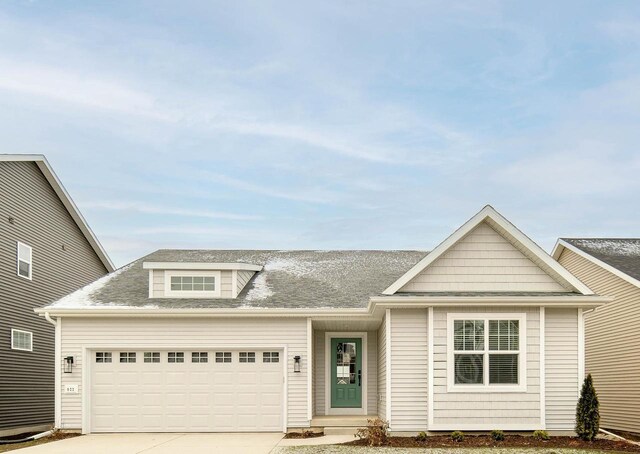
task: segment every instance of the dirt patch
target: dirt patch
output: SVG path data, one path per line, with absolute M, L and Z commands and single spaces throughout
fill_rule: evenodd
M 68 433 L 56 432 L 48 437 L 44 437 L 37 440 L 21 443 L 10 444 L 4 445 L 0 445 L 0 453 L 11 451 L 23 448 L 47 443 L 52 442 L 74 437 L 81 435 L 77 433 Z M 3 439 L 20 439 L 35 434 L 22 434 L 18 436 L 8 437 Z
M 324 436 L 324 432 L 318 432 L 307 430 L 309 431 L 293 432 L 289 432 L 285 435 L 284 439 L 298 439 L 315 438 Z
M 424 441 L 419 441 L 412 437 L 389 437 L 386 447 L 409 448 L 445 448 L 449 447 L 464 448 L 490 447 L 495 448 L 511 448 L 515 447 L 526 448 L 561 448 L 629 452 L 640 453 L 640 446 L 616 440 L 598 439 L 592 442 L 586 442 L 574 437 L 553 437 L 549 440 L 539 440 L 530 436 L 507 435 L 503 441 L 495 442 L 490 436 L 480 435 L 465 435 L 464 441 L 460 442 L 453 441 L 450 436 L 430 436 Z M 368 446 L 367 440 L 357 440 L 344 444 L 354 446 Z

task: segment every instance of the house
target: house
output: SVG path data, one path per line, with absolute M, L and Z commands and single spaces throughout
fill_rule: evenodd
M 420 431 L 478 430 L 482 429 L 572 431 L 579 388 L 583 379 L 583 313 L 609 301 L 596 295 L 491 207 L 487 206 L 428 254 L 417 251 L 336 251 L 158 250 L 37 311 L 57 326 L 56 423 L 59 428 L 92 432 L 288 431 L 298 428 L 360 425 L 370 415 L 388 419 L 392 433 L 408 434 Z
M 640 333 L 637 328 L 640 321 L 640 239 L 559 239 L 553 251 L 553 257 L 583 282 L 599 294 L 613 297 L 613 302 L 586 315 L 585 327 L 586 341 L 586 369 L 593 377 L 600 403 L 601 427 L 628 432 L 640 433 L 640 356 L 637 351 L 640 344 Z
M 3 313 L 0 322 L 0 436 L 35 431 L 49 427 L 54 424 L 54 330 L 51 325 L 32 311 L 36 307 L 40 307 L 77 289 L 114 270 L 112 263 L 44 157 L 40 155 L 0 155 L 0 307 Z

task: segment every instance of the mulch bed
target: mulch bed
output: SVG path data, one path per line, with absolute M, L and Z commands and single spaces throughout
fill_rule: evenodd
M 537 439 L 530 436 L 507 435 L 503 441 L 495 442 L 490 436 L 482 435 L 466 435 L 462 442 L 454 442 L 450 436 L 429 436 L 426 441 L 419 441 L 412 437 L 389 437 L 387 446 L 401 448 L 444 448 L 448 447 L 467 448 L 487 447 L 506 448 L 518 447 L 527 448 L 559 448 L 582 449 L 640 453 L 640 447 L 623 441 L 616 441 L 605 439 L 598 439 L 592 442 L 586 442 L 574 437 L 552 437 L 547 441 Z M 367 440 L 356 440 L 344 444 L 355 446 L 368 446 Z
M 303 432 L 289 432 L 285 435 L 284 439 L 299 439 L 314 438 L 324 436 L 324 432 L 305 431 L 301 431 Z

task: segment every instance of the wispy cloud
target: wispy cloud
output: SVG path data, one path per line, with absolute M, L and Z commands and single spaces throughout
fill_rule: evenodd
M 216 219 L 235 221 L 255 221 L 263 219 L 262 216 L 224 212 L 212 211 L 205 208 L 201 209 L 187 209 L 154 205 L 144 202 L 129 202 L 107 201 L 95 201 L 93 202 L 80 202 L 79 206 L 84 209 L 95 209 L 111 211 L 123 211 L 159 215 L 163 215 Z

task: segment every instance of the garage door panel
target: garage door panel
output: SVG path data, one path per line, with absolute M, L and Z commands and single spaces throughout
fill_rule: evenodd
M 167 363 L 167 352 L 161 353 L 159 363 L 143 363 L 144 351 L 137 354 L 138 363 L 92 363 L 91 402 L 92 407 L 91 426 L 93 432 L 127 432 L 150 431 L 154 432 L 263 431 L 278 431 L 282 430 L 283 380 L 283 365 L 279 363 L 262 363 L 262 351 L 256 351 L 256 363 L 239 363 L 237 351 L 232 353 L 232 363 L 215 363 L 215 351 L 209 351 L 209 363 L 191 363 L 191 352 L 184 352 L 185 363 Z M 120 353 L 113 351 L 113 359 L 118 358 Z

